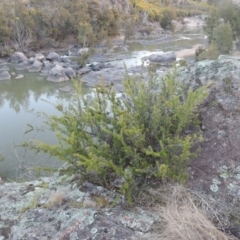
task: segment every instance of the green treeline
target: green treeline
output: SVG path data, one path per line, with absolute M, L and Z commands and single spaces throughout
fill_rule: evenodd
M 8 55 L 11 49 L 20 50 L 29 49 L 36 50 L 48 47 L 65 40 L 70 37 L 78 44 L 84 47 L 90 47 L 101 41 L 119 35 L 121 31 L 127 38 L 134 34 L 135 26 L 144 25 L 146 21 L 157 21 L 163 28 L 172 30 L 172 20 L 205 12 L 209 9 L 209 5 L 200 1 L 194 1 L 190 0 L 184 1 L 170 1 L 163 0 L 159 1 L 153 0 L 136 0 L 112 1 L 106 0 L 102 1 L 98 0 L 33 0 L 13 0 L 9 1 L 1 1 L 0 6 L 0 56 Z
M 22 49 L 29 46 L 40 48 L 43 40 L 49 39 L 47 40 L 61 41 L 71 34 L 78 42 L 84 46 L 89 46 L 100 40 L 110 36 L 115 36 L 118 34 L 119 30 L 117 23 L 119 16 L 116 10 L 112 9 L 105 9 L 101 11 L 98 1 L 72 0 L 68 1 L 62 0 L 58 1 L 54 0 L 50 1 L 46 0 L 33 0 L 28 4 L 17 1 L 8 2 L 0 4 L 0 43 L 4 46 L 15 44 L 14 47 Z

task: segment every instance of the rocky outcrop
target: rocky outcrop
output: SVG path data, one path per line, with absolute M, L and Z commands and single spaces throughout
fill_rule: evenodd
M 7 80 L 11 78 L 11 76 L 8 71 L 3 71 L 1 72 L 0 73 L 0 80 Z
M 240 238 L 240 216 L 239 212 L 240 194 L 240 113 L 239 109 L 240 103 L 240 58 L 225 56 L 220 56 L 218 60 L 214 61 L 207 60 L 193 64 L 186 68 L 180 69 L 179 74 L 179 78 L 183 81 L 187 83 L 195 89 L 201 86 L 207 86 L 210 92 L 208 97 L 201 108 L 201 126 L 203 133 L 203 141 L 198 144 L 199 151 L 197 157 L 191 161 L 188 169 L 190 176 L 187 185 L 192 189 L 199 190 L 211 196 L 216 199 L 223 205 L 228 206 L 227 215 L 234 214 L 235 220 L 231 222 L 231 217 L 226 221 L 227 227 L 236 237 Z
M 124 200 L 116 201 L 116 193 L 113 191 L 109 191 L 102 187 L 91 184 L 86 182 L 80 186 L 78 185 L 79 181 L 75 176 L 70 177 L 64 176 L 56 176 L 49 178 L 43 178 L 36 181 L 23 183 L 0 183 L 0 239 L 21 239 L 30 240 L 34 239 L 38 240 L 57 239 L 118 239 L 124 240 L 139 239 L 146 233 L 150 231 L 154 223 L 159 220 L 156 213 L 148 211 L 143 208 L 137 207 L 131 210 L 124 210 Z M 109 207 L 115 202 L 116 207 Z

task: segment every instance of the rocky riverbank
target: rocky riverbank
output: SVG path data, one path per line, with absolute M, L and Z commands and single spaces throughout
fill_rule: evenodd
M 150 239 L 148 234 L 156 233 L 156 225 L 160 226 L 162 221 L 155 208 L 137 205 L 132 208 L 126 208 L 125 200 L 120 196 L 116 198 L 118 192 L 85 182 L 81 185 L 79 176 L 66 177 L 57 174 L 50 178 L 43 178 L 32 182 L 18 183 L 11 183 L 1 182 L 0 189 L 0 239 L 135 239 Z M 217 222 L 222 230 L 240 239 L 240 211 L 239 207 L 240 199 L 240 186 L 239 181 L 240 177 L 240 152 L 239 148 L 240 142 L 240 113 L 239 109 L 240 103 L 240 58 L 228 56 L 220 56 L 218 60 L 197 62 L 187 67 L 180 67 L 178 78 L 194 88 L 201 86 L 207 86 L 210 92 L 209 96 L 201 107 L 201 125 L 203 132 L 203 141 L 196 146 L 199 150 L 197 157 L 190 162 L 188 170 L 189 176 L 186 186 L 194 192 L 195 196 L 207 195 L 209 200 L 207 204 L 214 213 L 213 221 Z M 158 198 L 158 191 L 162 192 L 162 187 L 154 190 L 153 197 Z M 234 239 L 231 237 L 218 239 Z M 159 205 L 152 202 L 155 206 Z

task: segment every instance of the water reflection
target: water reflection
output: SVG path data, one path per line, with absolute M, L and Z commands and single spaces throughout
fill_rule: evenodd
M 55 143 L 56 139 L 53 133 L 48 130 L 46 124 L 44 123 L 45 119 L 38 113 L 44 112 L 49 115 L 56 115 L 61 114 L 54 108 L 53 104 L 57 104 L 58 102 L 62 102 L 66 104 L 73 99 L 72 93 L 65 93 L 60 91 L 59 89 L 65 86 L 71 86 L 73 85 L 71 81 L 60 83 L 52 83 L 47 81 L 46 78 L 33 73 L 23 72 L 24 76 L 24 79 L 0 81 L 0 155 L 4 156 L 5 160 L 0 162 L 0 175 L 9 178 L 17 178 L 23 169 L 23 163 L 32 168 L 37 165 L 46 167 L 53 166 L 57 167 L 62 164 L 57 159 L 51 158 L 44 154 L 36 155 L 31 151 L 26 152 L 26 149 L 13 147 L 23 141 L 29 141 L 32 139 L 39 139 L 48 143 Z M 24 132 L 28 129 L 27 124 L 30 124 L 38 129 L 42 129 L 42 131 L 34 131 L 25 135 Z M 83 87 L 83 92 L 88 92 L 87 87 Z

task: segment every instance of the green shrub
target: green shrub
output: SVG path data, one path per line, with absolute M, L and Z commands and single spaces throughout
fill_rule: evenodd
M 162 10 L 160 20 L 161 27 L 166 30 L 166 29 L 171 30 L 173 30 L 173 27 L 172 20 L 176 19 L 176 13 L 175 9 L 171 8 L 166 8 Z
M 121 180 L 120 190 L 127 198 L 130 204 L 132 200 L 133 190 L 141 186 L 149 179 L 166 179 L 184 182 L 187 176 L 186 167 L 190 159 L 194 155 L 191 151 L 194 142 L 199 139 L 200 133 L 198 126 L 198 120 L 197 107 L 208 94 L 203 87 L 194 91 L 188 88 L 175 78 L 175 74 L 170 74 L 162 78 L 152 75 L 148 81 L 131 77 L 127 77 L 124 83 L 125 91 L 122 97 L 118 97 L 109 85 L 107 88 L 104 84 L 97 86 L 91 97 L 82 96 L 80 82 L 75 82 L 76 91 L 75 100 L 66 107 L 60 104 L 55 107 L 63 114 L 59 116 L 49 116 L 47 122 L 52 130 L 56 133 L 59 143 L 53 146 L 42 142 L 37 142 L 35 148 L 49 153 L 68 163 L 70 167 L 65 171 L 69 174 L 77 173 L 89 180 L 97 179 L 99 184 L 102 178 L 106 187 L 110 185 L 116 180 Z
M 215 60 L 219 57 L 220 53 L 218 49 L 218 48 L 215 43 L 211 43 L 208 47 L 207 49 L 199 48 L 196 50 L 195 55 L 196 60 L 199 61 L 210 59 L 211 60 Z

